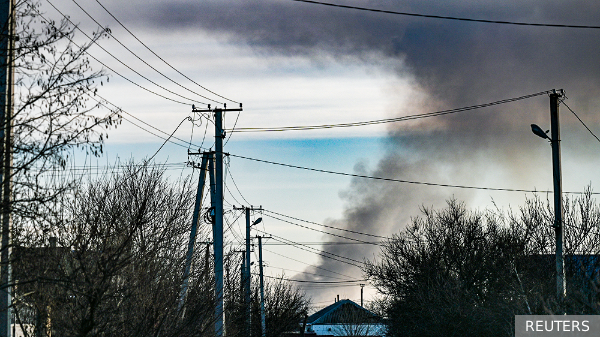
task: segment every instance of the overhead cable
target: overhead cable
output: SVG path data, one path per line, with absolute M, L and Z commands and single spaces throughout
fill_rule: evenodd
M 259 229 L 255 229 L 255 230 L 267 235 L 273 236 L 273 239 L 282 242 L 289 242 L 291 246 L 309 252 L 334 260 L 360 268 L 362 267 L 359 264 L 363 262 L 350 258 L 346 257 L 336 254 L 324 251 L 318 250 L 309 246 L 303 245 L 288 239 L 263 231 Z
M 564 101 L 565 100 L 562 100 L 559 102 L 566 106 L 568 110 L 572 112 L 579 121 L 589 132 L 598 142 L 600 142 L 600 138 L 595 134 L 594 133 L 583 121 Z
M 372 245 L 382 245 L 386 243 L 385 241 L 362 242 L 352 242 L 324 241 L 318 242 L 320 241 L 316 241 L 312 242 L 298 242 L 299 244 L 317 246 L 343 245 L 361 245 L 365 244 Z M 263 243 L 263 246 L 274 246 L 291 245 L 287 243 L 276 242 L 272 243 Z
M 231 173 L 231 169 L 229 161 L 228 160 L 226 164 L 227 170 L 228 174 L 229 173 L 228 177 L 230 178 L 234 185 L 234 186 L 241 197 L 246 203 L 247 205 L 251 205 L 251 204 L 243 195 L 237 185 Z M 232 195 L 231 191 L 227 190 L 231 193 L 230 194 L 238 204 L 242 204 Z
M 600 29 L 600 26 L 586 25 L 555 24 L 545 23 L 535 23 L 497 20 L 475 19 L 471 18 L 424 14 L 377 9 L 364 7 L 352 6 L 308 0 L 291 0 L 291 1 L 322 5 L 326 6 L 357 10 L 397 15 L 417 17 L 438 19 L 485 23 L 509 25 L 528 26 L 544 27 L 565 28 L 588 29 Z
M 134 85 L 148 92 L 160 97 L 171 101 L 180 104 L 184 105 L 189 106 L 189 103 L 170 98 L 147 88 L 137 83 L 121 74 L 101 61 L 86 50 L 84 52 L 93 59 L 120 77 Z M 64 14 L 59 10 L 48 0 L 49 4 L 67 20 L 79 30 L 79 28 Z M 65 36 L 70 42 L 77 47 L 81 48 L 78 44 L 73 41 L 69 36 Z M 38 15 L 48 22 L 52 22 L 47 19 L 38 11 Z M 148 79 L 150 81 L 160 87 L 168 91 L 169 90 L 155 83 Z M 90 38 L 84 32 L 83 34 Z M 198 102 L 198 103 L 205 104 L 205 103 Z
M 270 161 L 233 154 L 228 154 L 229 156 L 248 160 L 286 167 L 310 171 L 324 173 L 360 178 L 385 181 L 420 185 L 440 187 L 466 189 L 483 190 L 496 191 L 513 192 L 536 193 L 552 193 L 552 191 L 546 190 L 534 190 L 518 189 L 504 188 L 482 187 L 462 185 L 457 185 L 436 183 L 390 178 L 372 176 L 348 173 L 312 168 L 288 164 Z M 583 194 L 586 192 L 562 192 L 569 194 Z M 600 194 L 600 192 L 592 193 L 593 194 Z
M 346 284 L 350 283 L 365 282 L 369 280 L 365 279 L 357 280 L 333 281 L 322 281 L 300 280 L 290 279 L 286 278 L 273 276 L 263 275 L 263 277 L 267 278 L 283 280 L 293 282 L 303 283 L 322 284 Z M 254 273 L 251 274 L 258 276 L 260 274 Z
M 309 275 L 325 278 L 340 280 L 344 280 L 344 279 L 337 277 L 333 276 L 329 276 L 320 274 L 312 273 L 304 271 L 301 271 L 289 269 L 276 266 L 268 265 L 269 269 L 285 271 L 289 271 L 291 272 Z M 351 280 L 346 280 L 349 281 Z
M 172 138 L 175 133 L 181 126 L 186 120 L 191 120 L 191 117 L 188 116 L 183 119 L 182 120 L 169 136 L 161 145 L 157 150 L 149 159 L 148 159 L 144 161 L 149 162 L 157 155 L 167 142 L 169 142 L 170 138 Z
M 96 0 L 97 3 L 122 27 L 150 52 L 162 61 L 168 66 L 182 76 L 187 79 L 201 88 L 214 95 L 234 103 L 241 103 L 218 94 L 210 90 L 196 82 L 180 71 L 174 67 L 168 62 L 156 53 L 150 48 L 142 41 L 113 15 L 103 4 Z
M 347 232 L 355 234 L 363 235 L 373 237 L 384 239 L 388 239 L 388 237 L 372 234 L 355 231 L 336 227 L 323 224 L 310 221 L 301 219 L 294 217 L 286 215 L 269 210 L 264 209 L 263 211 L 281 216 L 296 220 L 321 226 L 328 228 Z
M 325 271 L 342 276 L 351 278 L 351 276 L 347 275 L 337 272 L 321 267 L 310 264 L 281 254 L 275 252 L 264 248 L 262 249 L 268 252 L 290 260 L 304 264 L 317 269 Z M 281 244 L 290 245 L 287 243 L 283 243 Z
M 129 116 L 151 128 L 167 136 L 170 134 L 146 122 L 132 114 L 119 107 L 102 96 L 98 94 L 88 95 L 88 96 L 101 105 L 110 110 L 114 110 L 107 106 L 102 102 L 103 101 L 110 105 L 114 107 L 117 111 L 125 114 Z M 164 140 L 167 139 L 162 136 L 155 133 L 151 131 L 124 117 L 122 118 L 139 128 L 155 136 Z M 192 143 L 177 137 L 173 136 L 171 138 L 175 139 L 189 145 Z M 187 148 L 189 147 L 175 142 L 171 141 L 169 142 L 182 147 Z M 96 99 L 96 96 L 99 97 L 102 101 Z
M 266 214 L 264 215 L 273 219 L 277 220 L 290 224 L 303 228 L 333 236 L 341 238 L 347 240 L 354 241 L 360 243 L 374 245 L 381 245 L 378 243 L 374 243 L 365 241 L 336 234 L 327 232 L 299 224 L 283 219 L 274 216 L 272 215 Z
M 109 31 L 111 30 L 105 30 L 114 40 L 138 59 L 166 79 L 178 86 L 198 96 L 211 101 L 221 104 L 224 102 L 217 101 L 194 91 L 186 87 L 175 81 L 151 65 L 139 56 L 128 47 L 124 44 Z M 104 29 L 104 27 L 90 14 L 75 0 L 72 0 L 84 13 L 102 29 Z M 105 49 L 101 47 L 103 50 Z
M 518 97 L 505 99 L 493 102 L 458 108 L 420 114 L 411 115 L 385 119 L 372 120 L 368 121 L 317 125 L 291 126 L 275 127 L 253 128 L 246 128 L 228 129 L 227 132 L 267 132 L 290 131 L 299 131 L 336 128 L 363 126 L 406 121 L 452 114 L 460 112 L 473 110 L 522 100 L 538 96 L 545 95 L 551 92 L 550 90 Z

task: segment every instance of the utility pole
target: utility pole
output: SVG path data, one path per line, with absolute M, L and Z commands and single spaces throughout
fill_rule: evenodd
M 245 289 L 245 284 L 246 284 L 245 280 L 246 272 L 246 250 L 235 250 L 232 252 L 237 253 L 241 253 L 242 257 L 240 267 L 240 294 L 244 293 Z
M 223 108 L 216 108 L 211 110 L 210 105 L 208 105 L 208 109 L 196 109 L 192 107 L 192 112 L 212 112 L 214 117 L 215 133 L 215 194 L 215 207 L 214 205 L 215 218 L 213 230 L 214 245 L 215 273 L 215 296 L 216 300 L 215 311 L 215 331 L 216 337 L 222 337 L 224 332 L 223 316 L 224 312 L 224 307 L 223 302 L 224 298 L 223 285 L 223 140 L 225 137 L 225 132 L 222 125 L 222 118 L 223 112 L 232 111 L 242 111 L 242 106 L 240 103 L 240 107 L 236 109 L 227 109 L 225 104 Z
M 13 66 L 15 33 L 14 12 L 14 0 L 0 0 L 0 24 L 2 28 L 0 43 L 0 156 L 0 179 L 2 183 L 2 222 L 0 250 L 0 337 L 11 337 L 11 322 L 12 282 L 10 258 L 11 248 L 10 234 L 11 230 L 11 192 L 12 156 L 11 149 L 14 82 L 14 70 Z
M 261 321 L 261 327 L 262 337 L 266 337 L 266 322 L 265 315 L 264 286 L 264 282 L 263 277 L 264 279 L 263 269 L 262 246 L 262 236 L 257 236 L 258 240 L 259 254 L 259 265 L 260 287 L 260 294 L 261 298 L 260 299 Z
M 566 282 L 564 266 L 563 247 L 563 212 L 564 214 L 562 199 L 562 181 L 561 162 L 560 139 L 559 110 L 559 98 L 565 94 L 562 89 L 550 94 L 551 131 L 551 139 L 553 167 L 554 197 L 554 201 L 555 219 L 554 223 L 556 247 L 557 299 L 561 302 L 566 296 Z
M 239 210 L 245 210 L 246 228 L 246 238 L 245 243 L 246 243 L 245 266 L 243 277 L 244 287 L 245 292 L 244 301 L 245 306 L 246 310 L 246 335 L 249 337 L 251 336 L 251 267 L 251 259 L 250 255 L 251 249 L 251 241 L 250 230 L 251 226 L 256 224 L 262 221 L 262 218 L 259 218 L 252 223 L 250 221 L 250 211 L 262 210 L 262 207 L 256 208 L 254 206 L 237 208 L 234 205 L 234 209 Z
M 245 266 L 244 273 L 245 294 L 246 316 L 246 332 L 247 330 L 246 336 L 251 337 L 251 284 L 250 267 L 251 266 L 250 257 L 250 208 L 246 207 L 245 209 L 246 227 L 246 245 Z
M 564 213 L 562 199 L 562 181 L 561 162 L 560 139 L 559 110 L 559 98 L 564 97 L 564 91 L 561 89 L 551 91 L 550 98 L 551 132 L 550 138 L 547 134 L 548 130 L 544 132 L 542 128 L 532 123 L 531 127 L 533 133 L 542 138 L 550 141 L 552 149 L 553 173 L 554 197 L 554 205 L 555 217 L 553 226 L 555 231 L 556 277 L 557 295 L 557 299 L 561 304 L 566 297 L 566 282 L 564 265 L 563 246 L 563 237 L 564 229 L 563 223 Z
M 200 173 L 197 192 L 194 209 L 187 254 L 182 287 L 180 294 L 178 308 L 179 313 L 183 307 L 187 293 L 189 277 L 196 236 L 202 202 L 206 176 L 209 154 L 205 151 L 202 155 L 202 161 L 200 167 Z M 197 153 L 188 153 L 192 155 Z
M 244 250 L 240 251 L 234 251 L 237 252 L 241 252 L 242 254 L 241 270 L 240 281 L 240 292 L 244 292 L 245 288 L 245 284 L 246 284 L 245 280 L 246 274 L 246 251 Z
M 365 284 L 360 284 L 361 290 L 361 300 L 360 304 L 361 302 L 361 307 L 365 307 L 363 305 L 363 292 Z

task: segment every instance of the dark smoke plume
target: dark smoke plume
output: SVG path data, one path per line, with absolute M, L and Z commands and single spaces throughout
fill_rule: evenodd
M 554 89 L 565 88 L 570 106 L 576 106 L 579 116 L 598 130 L 600 97 L 600 30 L 499 25 L 419 18 L 335 8 L 288 1 L 185 1 L 149 4 L 144 18 L 151 18 L 151 25 L 157 29 L 179 29 L 202 30 L 254 48 L 256 52 L 300 56 L 327 63 L 333 56 L 341 62 L 379 62 L 400 76 L 413 76 L 427 97 L 398 107 L 394 114 L 398 116 L 472 105 Z M 390 127 L 386 155 L 373 169 L 357 163 L 356 171 L 375 176 L 444 183 L 530 189 L 551 187 L 546 173 L 540 175 L 540 163 L 550 163 L 547 144 L 531 137 L 529 124 L 549 125 L 547 97 L 542 96 L 529 100 Z M 470 190 L 429 187 L 355 179 L 342 196 L 347 203 L 343 219 L 331 220 L 328 224 L 358 231 L 386 235 L 396 232 L 418 214 L 420 206 L 444 206 L 444 201 L 453 197 L 467 202 L 482 195 Z M 600 3 L 592 1 L 523 1 L 487 2 L 462 0 L 449 2 L 410 0 L 406 1 L 343 1 L 344 4 L 418 13 L 525 22 L 597 25 L 600 14 Z M 598 151 L 577 144 L 591 144 L 576 119 L 563 117 L 563 134 L 564 159 L 584 157 L 598 162 Z M 326 251 L 358 260 L 375 257 L 378 247 L 340 245 L 323 247 Z M 322 267 L 360 277 L 360 271 L 328 259 L 321 259 Z M 329 291 L 324 298 L 333 298 L 334 292 Z M 584 186 L 570 186 L 581 191 Z M 568 112 L 562 107 L 564 117 Z

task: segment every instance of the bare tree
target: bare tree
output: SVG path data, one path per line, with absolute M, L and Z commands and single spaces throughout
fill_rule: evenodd
M 600 223 L 599 208 L 588 191 L 582 196 L 565 202 L 565 235 L 567 283 L 567 301 L 556 299 L 554 256 L 553 211 L 549 204 L 536 197 L 527 201 L 518 213 L 482 212 L 469 212 L 463 204 L 450 200 L 446 209 L 438 210 L 423 209 L 423 217 L 415 218 L 407 228 L 391 238 L 383 247 L 379 261 L 366 262 L 365 271 L 379 291 L 387 297 L 386 313 L 390 324 L 389 335 L 426 336 L 458 334 L 464 336 L 510 336 L 514 333 L 513 320 L 514 314 L 547 314 L 565 311 L 572 314 L 598 314 L 598 290 Z
M 32 230 L 20 236 L 22 247 L 14 252 L 21 255 L 21 264 L 16 265 L 17 284 L 18 303 L 15 307 L 19 316 L 24 316 L 33 307 L 37 316 L 36 333 L 50 333 L 62 336 L 202 336 L 213 331 L 214 299 L 212 282 L 206 262 L 207 252 L 202 249 L 196 250 L 195 265 L 192 269 L 184 313 L 178 309 L 178 298 L 183 276 L 184 263 L 195 194 L 187 180 L 174 184 L 163 179 L 163 170 L 130 164 L 114 174 L 89 183 L 58 205 L 62 211 L 62 217 L 53 219 L 53 229 L 45 234 L 36 230 L 40 226 L 32 226 Z M 56 246 L 45 248 L 29 244 L 40 242 L 49 236 L 56 237 Z M 202 231 L 198 237 L 207 236 Z
M 335 323 L 334 328 L 332 332 L 339 336 L 380 336 L 384 334 L 385 330 L 382 325 L 382 319 L 374 314 L 351 303 L 345 303 L 336 312 L 336 316 L 331 318 Z
M 14 225 L 13 233 L 19 234 L 21 230 L 27 231 L 36 222 L 31 220 L 42 217 L 56 209 L 55 204 L 60 196 L 74 186 L 74 180 L 63 173 L 69 162 L 69 149 L 82 148 L 94 155 L 100 155 L 107 129 L 119 123 L 120 117 L 117 111 L 101 111 L 93 96 L 96 91 L 96 82 L 109 81 L 103 70 L 93 70 L 86 54 L 92 44 L 106 34 L 101 30 L 96 32 L 92 41 L 78 45 L 73 41 L 75 29 L 66 19 L 55 21 L 46 19 L 39 10 L 39 1 L 17 0 L 12 15 L 15 23 L 14 32 L 0 36 L 3 45 L 12 45 L 12 68 L 14 72 L 14 93 L 9 101 L 14 103 L 0 126 L 7 136 L 2 141 L 2 157 L 6 159 L 2 166 L 3 192 L 2 214 L 3 232 L 3 270 L 8 270 L 7 263 L 19 263 L 8 257 L 12 246 L 9 226 Z M 2 287 L 11 287 L 7 272 L 2 282 Z M 0 22 L 4 27 L 8 27 L 8 22 Z
M 291 284 L 283 278 L 266 278 L 265 283 L 265 321 L 267 337 L 277 337 L 282 336 L 284 332 L 297 331 L 308 310 L 309 301 L 303 292 Z M 244 303 L 244 294 L 241 284 L 241 255 L 231 252 L 225 260 L 226 275 L 225 280 L 226 296 L 225 300 L 226 330 L 228 336 L 247 336 L 247 310 Z M 262 336 L 261 331 L 260 300 L 259 296 L 258 279 L 254 277 L 252 281 L 251 298 L 251 336 Z
M 284 332 L 298 331 L 299 325 L 303 320 L 308 311 L 309 301 L 305 294 L 296 287 L 282 278 L 275 279 L 270 278 L 265 281 L 265 315 L 266 337 L 273 337 L 282 336 Z M 261 330 L 259 289 L 256 287 L 253 293 L 253 336 L 259 336 Z M 259 284 L 257 279 L 254 284 Z
M 106 130 L 120 122 L 119 111 L 103 111 L 95 95 L 98 85 L 109 80 L 104 70 L 94 70 L 88 58 L 88 49 L 107 34 L 102 30 L 93 33 L 93 40 L 79 44 L 74 41 L 76 29 L 65 17 L 61 21 L 48 20 L 40 10 L 39 1 L 19 0 L 16 4 L 16 34 L 14 63 L 15 73 L 15 110 L 11 121 L 13 129 L 11 143 L 13 157 L 12 178 L 13 185 L 11 210 L 16 217 L 32 218 L 47 212 L 46 204 L 71 186 L 70 181 L 61 170 L 65 169 L 69 162 L 69 151 L 74 148 L 84 149 L 92 155 L 100 155 L 103 150 L 103 140 L 108 137 Z

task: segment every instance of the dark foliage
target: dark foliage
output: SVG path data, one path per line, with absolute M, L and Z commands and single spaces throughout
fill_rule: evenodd
M 145 166 L 127 165 L 119 173 L 85 184 L 73 195 L 60 203 L 62 217 L 52 219 L 53 229 L 47 233 L 40 233 L 34 223 L 30 232 L 20 234 L 19 249 L 15 249 L 16 312 L 22 324 L 29 324 L 35 335 L 88 336 L 203 336 L 212 331 L 214 313 L 213 278 L 209 273 L 204 247 L 197 249 L 184 310 L 178 310 L 184 262 L 195 194 L 188 183 L 170 184 L 164 179 L 162 171 Z M 43 242 L 49 236 L 56 238 L 56 246 L 40 247 L 37 243 Z
M 514 332 L 514 314 L 547 314 L 565 312 L 572 314 L 599 314 L 598 275 L 600 268 L 597 243 L 600 238 L 600 211 L 589 192 L 580 198 L 565 201 L 565 266 L 567 273 L 568 295 L 566 300 L 557 299 L 554 248 L 554 230 L 551 226 L 553 211 L 538 199 L 529 200 L 518 215 L 503 216 L 495 212 L 469 212 L 462 203 L 450 200 L 447 208 L 436 211 L 424 208 L 422 217 L 415 218 L 411 225 L 387 241 L 378 262 L 366 262 L 365 272 L 387 299 L 385 313 L 389 318 L 389 336 L 511 336 Z
M 102 154 L 104 140 L 108 137 L 107 130 L 118 125 L 121 119 L 119 111 L 110 111 L 102 108 L 99 98 L 95 96 L 98 84 L 109 81 L 104 70 L 93 69 L 87 53 L 91 46 L 106 35 L 103 29 L 95 32 L 91 41 L 74 43 L 76 28 L 66 20 L 54 21 L 46 18 L 46 14 L 40 12 L 39 1 L 19 0 L 16 4 L 16 33 L 14 59 L 15 85 L 14 110 L 11 122 L 12 126 L 11 149 L 13 160 L 11 179 L 13 184 L 11 211 L 17 223 L 46 213 L 52 209 L 51 202 L 74 185 L 77 181 L 63 171 L 70 165 L 69 153 L 73 148 L 83 149 L 89 154 L 97 156 Z
M 282 336 L 284 332 L 298 331 L 308 309 L 308 300 L 303 293 L 284 279 L 277 279 L 265 278 L 265 324 L 267 337 L 277 337 Z M 244 298 L 240 282 L 241 276 L 241 269 L 234 267 L 241 265 L 240 260 L 231 258 L 235 255 L 230 254 L 226 268 L 227 273 L 225 286 L 227 290 L 225 302 L 226 330 L 228 336 L 247 336 L 246 320 L 247 312 L 244 303 Z M 260 294 L 258 277 L 254 277 L 252 281 L 251 300 L 251 327 L 253 336 L 261 336 Z

